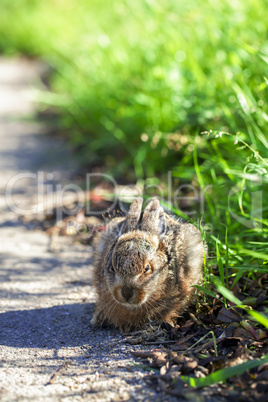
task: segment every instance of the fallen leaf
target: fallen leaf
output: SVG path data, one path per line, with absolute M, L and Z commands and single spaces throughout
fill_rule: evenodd
M 227 309 L 224 307 L 222 307 L 218 314 L 217 319 L 218 321 L 225 322 L 231 322 L 229 323 L 235 322 L 233 321 L 240 322 L 241 320 L 241 316 L 232 309 Z
M 249 332 L 250 332 L 251 335 L 257 340 L 258 340 L 258 338 L 257 334 L 255 330 L 252 326 L 248 321 L 242 320 L 240 323 L 241 326 Z
M 249 332 L 245 329 L 240 326 L 237 328 L 236 328 L 233 335 L 236 337 L 239 337 L 246 341 L 249 340 L 255 339 L 254 338 L 251 334 L 250 332 Z

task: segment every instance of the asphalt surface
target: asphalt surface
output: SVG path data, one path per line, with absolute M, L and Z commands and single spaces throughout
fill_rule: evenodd
M 92 247 L 74 243 L 69 237 L 59 238 L 52 252 L 47 234 L 30 223 L 21 221 L 21 215 L 37 217 L 37 221 L 42 218 L 42 205 L 39 211 L 35 206 L 43 203 L 50 184 L 54 189 L 69 183 L 77 166 L 71 154 L 61 141 L 48 135 L 45 127 L 34 119 L 36 91 L 42 89 L 40 77 L 46 68 L 40 63 L 19 59 L 0 59 L 0 401 L 78 401 L 82 400 L 103 401 L 166 401 L 174 399 L 152 388 L 145 380 L 147 372 L 134 366 L 135 361 L 130 351 L 139 347 L 125 343 L 124 338 L 117 330 L 92 327 L 90 321 L 94 307 L 95 297 L 91 282 Z

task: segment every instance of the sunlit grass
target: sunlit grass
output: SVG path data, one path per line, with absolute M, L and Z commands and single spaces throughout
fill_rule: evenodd
M 188 2 L 169 0 L 158 2 L 151 0 L 138 0 L 133 3 L 126 0 L 116 0 L 112 2 L 105 0 L 92 1 L 58 0 L 0 0 L 0 48 L 7 54 L 17 52 L 40 56 L 49 62 L 55 71 L 51 84 L 53 90 L 60 97 L 41 97 L 43 102 L 55 104 L 61 117 L 60 129 L 65 131 L 72 144 L 78 149 L 83 163 L 101 162 L 114 172 L 132 180 L 136 177 L 149 177 L 172 169 L 193 150 L 191 140 L 195 134 L 205 130 L 213 129 L 231 132 L 243 131 L 242 138 L 255 149 L 260 145 L 266 148 L 268 141 L 265 134 L 267 119 L 267 86 L 265 79 L 267 68 L 267 41 L 266 0 L 259 1 L 257 8 L 254 1 L 219 2 L 194 0 Z M 198 148 L 198 158 L 206 158 L 205 139 L 202 146 Z M 219 143 L 211 142 L 214 147 L 214 160 L 219 153 Z M 225 170 L 233 168 L 232 164 L 225 164 Z M 219 163 L 224 164 L 225 158 L 224 152 Z M 233 158 L 238 159 L 240 155 L 233 153 Z M 231 149 L 226 143 L 227 153 Z

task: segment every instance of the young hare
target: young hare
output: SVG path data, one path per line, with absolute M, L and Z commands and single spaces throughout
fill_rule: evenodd
M 106 231 L 101 233 L 97 239 L 94 260 L 94 266 L 93 283 L 97 292 L 97 306 L 92 321 L 95 325 L 110 324 L 122 330 L 137 329 L 150 320 L 171 322 L 175 320 L 189 302 L 194 290 L 193 286 L 201 281 L 203 269 L 203 262 L 205 250 L 199 230 L 191 224 L 178 222 L 165 213 L 158 200 L 153 198 L 142 213 L 142 198 L 137 198 L 131 205 L 126 217 L 114 218 L 107 226 Z

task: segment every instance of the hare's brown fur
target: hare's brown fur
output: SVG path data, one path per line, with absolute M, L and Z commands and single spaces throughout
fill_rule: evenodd
M 178 222 L 164 212 L 157 199 L 152 199 L 142 213 L 142 199 L 138 198 L 132 204 L 126 217 L 113 219 L 107 226 L 106 231 L 100 234 L 96 240 L 93 281 L 97 294 L 97 307 L 92 320 L 94 324 L 110 324 L 122 330 L 138 328 L 152 320 L 171 322 L 184 310 L 194 292 L 193 286 L 201 282 L 203 267 L 204 247 L 199 230 L 191 224 Z

